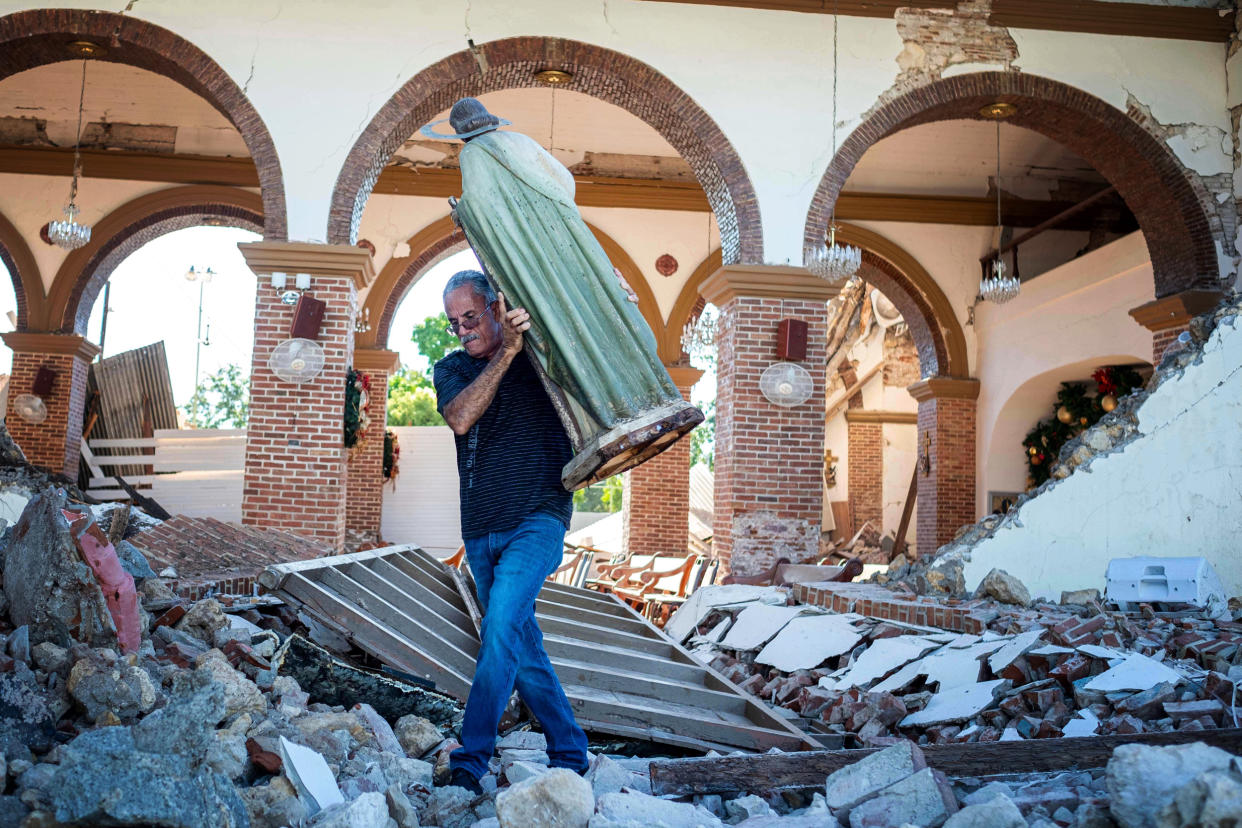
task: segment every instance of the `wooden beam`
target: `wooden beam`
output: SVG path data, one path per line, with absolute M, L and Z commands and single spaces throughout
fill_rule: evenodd
M 1233 31 L 1233 12 L 1201 7 L 1167 6 L 1142 3 L 1102 2 L 1094 0 L 993 0 L 989 22 L 997 26 L 1095 34 L 1148 37 L 1226 43 Z
M 253 162 L 249 157 L 233 157 L 117 151 L 82 150 L 82 176 L 89 178 L 152 181 L 181 184 L 210 184 L 241 187 L 259 187 L 259 178 Z M 0 173 L 61 176 L 72 176 L 73 149 L 15 146 L 0 146 Z
M 1154 5 L 1145 3 L 1101 2 L 1097 0 L 993 0 L 989 23 L 997 26 L 1110 35 L 1150 37 L 1226 43 L 1233 30 L 1232 12 L 1208 8 Z M 892 18 L 897 8 L 936 9 L 952 9 L 957 5 L 949 0 L 839 0 L 836 11 L 843 16 Z M 833 14 L 833 0 L 646 0 L 646 2 L 669 2 L 774 11 Z
M 840 0 L 835 5 L 839 15 L 878 18 L 892 18 L 897 8 L 950 9 L 955 8 L 956 0 Z M 692 5 L 703 5 L 823 14 L 832 14 L 834 9 L 833 0 L 647 0 L 647 2 L 673 2 Z
M 1242 728 L 1103 736 L 921 746 L 928 765 L 952 777 L 974 777 L 1006 773 L 1025 773 L 1105 767 L 1115 747 L 1128 743 L 1161 746 L 1201 742 L 1235 753 L 1242 752 Z M 828 775 L 880 749 L 874 748 L 857 750 L 817 751 L 696 759 L 656 760 L 649 765 L 654 796 L 680 796 L 775 790 L 785 788 L 822 788 Z
M 257 173 L 250 158 L 241 158 L 118 151 L 83 151 L 83 173 L 88 178 L 247 187 L 259 187 Z M 835 216 L 842 221 L 884 221 L 983 226 L 996 224 L 995 200 L 983 197 L 845 191 L 838 199 Z M 580 206 L 710 212 L 710 205 L 698 182 L 592 176 L 576 176 L 576 201 Z M 373 192 L 385 195 L 399 195 L 445 199 L 462 193 L 459 169 L 388 167 L 382 171 Z M 70 177 L 73 165 L 73 149 L 11 146 L 0 146 L 0 173 Z M 1007 198 L 1002 205 L 1005 225 L 1031 228 L 1064 211 L 1073 203 Z M 1065 229 L 1091 229 L 1093 219 L 1089 215 L 1064 224 Z

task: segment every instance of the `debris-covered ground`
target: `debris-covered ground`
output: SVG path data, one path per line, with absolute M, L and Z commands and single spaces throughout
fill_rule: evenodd
M 929 744 L 1193 730 L 1239 726 L 1235 682 L 1242 681 L 1242 668 L 1229 660 L 1241 657 L 1242 627 L 1230 611 L 1187 609 L 1159 613 L 1149 606 L 1131 614 L 1105 608 L 1094 589 L 1064 596 L 1067 604 L 1031 603 L 1022 585 L 998 572 L 988 578 L 978 599 L 936 599 L 894 591 L 892 604 L 868 596 L 885 590 L 865 585 L 822 585 L 817 594 L 835 595 L 837 608 L 853 607 L 863 612 L 837 612 L 793 602 L 807 588 L 709 587 L 682 611 L 693 617 L 673 617 L 665 631 L 688 638 L 698 656 L 747 691 L 796 715 L 807 730 L 833 737 L 844 747 L 880 746 L 902 737 Z M 969 633 L 884 617 L 907 605 L 928 607 L 919 618 L 937 618 L 943 609 L 978 620 L 981 632 Z
M 0 537 L 0 825 L 315 826 L 354 828 L 575 826 L 581 828 L 876 826 L 1146 826 L 1233 825 L 1242 810 L 1242 774 L 1230 754 L 1203 744 L 1118 747 L 1105 768 L 945 777 L 915 745 L 1045 737 L 1082 731 L 1122 733 L 1233 726 L 1233 685 L 1224 656 L 1206 657 L 1186 635 L 1219 634 L 1225 621 L 1193 613 L 1122 617 L 1089 600 L 1083 606 L 1022 608 L 983 601 L 989 629 L 974 635 L 789 604 L 789 590 L 745 586 L 701 589 L 668 627 L 743 686 L 787 711 L 824 742 L 885 747 L 798 787 L 759 777 L 740 790 L 676 796 L 653 796 L 650 743 L 597 742 L 586 777 L 548 767 L 545 738 L 529 725 L 510 729 L 500 741 L 481 796 L 434 782 L 444 778 L 462 712 L 458 701 L 347 653 L 350 644 L 305 614 L 267 596 L 221 594 L 197 601 L 181 596 L 149 564 L 136 541 L 162 524 L 131 507 L 89 505 L 29 467 L 0 470 L 0 496 L 21 515 Z

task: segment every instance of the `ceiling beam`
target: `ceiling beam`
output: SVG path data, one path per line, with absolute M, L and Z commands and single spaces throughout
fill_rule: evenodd
M 837 0 L 836 9 L 840 15 L 849 16 L 881 18 L 893 18 L 896 8 L 951 9 L 956 6 L 958 0 Z M 671 2 L 695 5 L 703 5 L 810 13 L 831 14 L 834 9 L 833 0 L 647 0 L 647 2 Z
M 82 152 L 83 174 L 87 178 L 258 188 L 257 171 L 249 158 L 89 150 Z M 845 191 L 838 199 L 835 216 L 842 221 L 883 221 L 985 226 L 995 225 L 996 209 L 994 198 Z M 577 204 L 586 207 L 623 208 L 708 212 L 711 207 L 697 182 L 582 176 L 575 176 Z M 380 176 L 373 193 L 446 199 L 461 194 L 461 172 L 455 169 L 388 166 Z M 72 173 L 73 153 L 71 149 L 0 145 L 0 174 L 21 174 L 69 177 Z M 1031 228 L 1068 207 L 1073 203 L 1007 198 L 1003 203 L 1005 225 Z M 1087 229 L 1092 216 L 1083 216 L 1066 224 L 1064 229 Z
M 993 0 L 989 22 L 996 26 L 1110 35 L 1136 36 L 1226 43 L 1233 30 L 1232 12 L 1221 15 L 1217 9 L 1092 0 Z M 663 2 L 823 14 L 833 14 L 833 0 L 645 0 L 645 2 Z M 943 0 L 839 0 L 837 12 L 845 16 L 892 18 L 897 8 L 952 9 L 957 3 Z

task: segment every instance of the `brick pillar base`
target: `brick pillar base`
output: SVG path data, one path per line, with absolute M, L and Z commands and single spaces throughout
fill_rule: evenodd
M 1153 333 L 1153 365 L 1158 366 L 1166 348 L 1174 342 L 1180 333 L 1186 330 L 1192 318 L 1213 309 L 1223 298 L 1222 291 L 1211 289 L 1190 289 L 1180 293 L 1158 299 L 1130 310 L 1129 314 L 1138 322 Z
M 644 555 L 686 555 L 689 521 L 690 438 L 688 434 L 670 448 L 628 472 L 623 497 L 623 548 L 630 553 Z M 691 388 L 704 372 L 686 365 L 666 366 L 684 399 L 689 400 Z
M 335 550 L 343 549 L 346 521 L 346 460 L 343 438 L 344 381 L 353 359 L 354 322 L 357 314 L 357 290 L 367 284 L 374 275 L 369 254 L 359 247 L 266 241 L 238 245 L 252 270 L 259 276 L 256 294 L 255 330 L 242 511 L 243 524 L 288 531 L 311 537 Z M 280 381 L 267 365 L 275 347 L 289 337 L 295 306 L 283 304 L 266 276 L 274 272 L 289 273 L 310 273 L 312 296 L 327 303 L 317 341 L 324 349 L 324 365 L 318 375 L 305 383 Z
M 699 292 L 719 308 L 713 549 L 724 570 L 743 575 L 761 572 L 782 556 L 799 563 L 818 556 L 823 502 L 821 468 L 824 445 L 824 381 L 822 367 L 826 358 L 826 303 L 838 290 L 800 268 L 752 265 L 727 265 L 703 282 Z M 777 324 L 784 318 L 798 318 L 808 323 L 808 352 L 800 364 L 812 374 L 813 394 L 803 404 L 787 408 L 770 403 L 759 391 L 760 373 L 776 359 Z
M 952 540 L 959 527 L 976 521 L 975 494 L 976 466 L 976 403 L 980 384 L 974 379 L 938 378 L 919 381 L 908 388 L 918 402 L 918 443 L 919 467 L 917 487 L 916 548 L 919 558 L 933 555 L 940 546 Z
M 883 533 L 883 424 L 876 420 L 862 421 L 852 418 L 851 413 L 862 409 L 847 409 L 845 414 L 848 431 L 848 499 L 852 525 L 856 532 L 866 521 L 871 520 L 877 533 Z
M 378 349 L 359 349 L 354 352 L 353 367 L 368 374 L 371 380 L 369 415 L 370 425 L 366 441 L 349 455 L 347 466 L 348 482 L 346 497 L 346 533 L 354 544 L 380 540 L 383 498 L 383 455 L 388 379 L 399 367 L 399 358 L 396 352 Z
M 98 346 L 77 335 L 62 335 L 42 333 L 13 332 L 3 334 L 3 340 L 14 352 L 11 378 L 9 383 L 6 425 L 15 442 L 21 447 L 29 462 L 77 480 L 89 364 L 99 352 Z M 26 422 L 14 412 L 14 402 L 19 395 L 32 393 L 36 375 L 43 366 L 55 372 L 55 381 L 50 392 L 42 397 L 47 410 L 46 420 L 37 424 Z

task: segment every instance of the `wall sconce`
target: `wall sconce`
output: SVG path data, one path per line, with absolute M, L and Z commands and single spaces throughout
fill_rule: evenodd
M 270 276 L 271 287 L 277 292 L 282 303 L 288 305 L 296 304 L 302 292 L 310 287 L 310 279 L 309 274 L 295 274 L 295 289 L 288 289 L 288 275 L 283 272 L 272 272 Z

